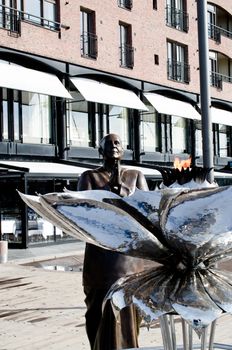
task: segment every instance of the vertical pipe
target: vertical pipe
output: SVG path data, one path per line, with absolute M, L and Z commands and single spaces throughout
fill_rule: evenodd
M 207 0 L 197 0 L 197 7 L 198 29 L 199 60 L 200 84 L 200 96 L 202 115 L 202 135 L 203 157 L 203 166 L 209 169 L 213 168 L 213 152 L 212 131 L 211 106 L 210 90 L 209 83 L 209 61 L 208 38 L 207 11 Z M 208 177 L 208 181 L 211 183 L 213 182 L 214 178 L 213 170 L 211 170 Z

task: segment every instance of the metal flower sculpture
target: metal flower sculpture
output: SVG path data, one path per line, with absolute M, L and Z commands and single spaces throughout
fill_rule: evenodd
M 168 185 L 174 182 L 182 182 L 178 189 L 167 187 L 158 190 L 145 192 L 138 190 L 128 197 L 122 198 L 110 192 L 97 190 L 91 191 L 54 193 L 36 196 L 20 194 L 25 203 L 33 209 L 40 215 L 70 235 L 87 242 L 128 255 L 151 260 L 158 262 L 158 266 L 135 275 L 131 275 L 121 279 L 113 285 L 108 295 L 116 312 L 131 303 L 135 304 L 143 317 L 148 324 L 164 314 L 179 314 L 200 336 L 203 329 L 225 312 L 232 313 L 232 275 L 217 268 L 217 262 L 230 258 L 232 254 L 232 218 L 231 214 L 232 200 L 232 187 L 212 187 L 193 189 L 188 189 L 188 184 L 184 184 L 179 175 L 170 182 L 170 174 L 165 173 Z M 197 184 L 193 170 L 192 177 L 187 176 L 188 181 L 194 181 L 196 187 L 205 187 L 205 173 L 200 172 L 201 184 Z

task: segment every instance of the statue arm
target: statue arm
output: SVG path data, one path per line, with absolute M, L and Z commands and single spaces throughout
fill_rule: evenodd
M 143 173 L 139 171 L 138 173 L 136 187 L 141 190 L 148 191 L 149 189 L 147 183 L 147 182 Z
M 84 171 L 86 172 L 82 173 L 81 177 L 80 177 L 78 182 L 77 189 L 79 191 L 87 190 L 91 190 L 93 189 L 92 187 L 92 183 L 91 178 L 89 172 L 90 171 Z

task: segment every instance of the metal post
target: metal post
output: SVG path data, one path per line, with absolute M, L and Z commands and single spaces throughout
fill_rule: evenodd
M 202 135 L 203 157 L 203 166 L 209 169 L 213 168 L 213 149 L 212 128 L 211 109 L 210 111 L 211 103 L 209 81 L 209 61 L 208 38 L 207 9 L 207 0 L 197 0 L 197 8 L 198 30 L 199 57 L 200 86 L 200 99 L 202 115 Z M 209 174 L 208 180 L 211 184 L 214 180 L 214 175 L 212 169 Z

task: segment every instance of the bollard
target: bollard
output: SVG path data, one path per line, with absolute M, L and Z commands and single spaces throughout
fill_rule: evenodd
M 0 263 L 6 263 L 8 259 L 8 241 L 0 241 Z

